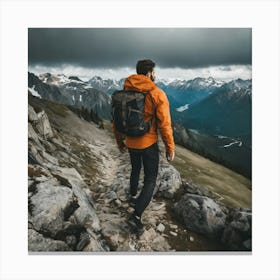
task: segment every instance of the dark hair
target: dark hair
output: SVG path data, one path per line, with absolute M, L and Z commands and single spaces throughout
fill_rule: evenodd
M 146 75 L 147 73 L 152 71 L 155 66 L 155 62 L 153 62 L 153 61 L 149 59 L 144 59 L 146 60 L 140 60 L 137 62 L 136 69 L 137 74 L 141 74 Z

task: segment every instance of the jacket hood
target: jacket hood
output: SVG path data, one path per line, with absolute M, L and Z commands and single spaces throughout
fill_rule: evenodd
M 136 74 L 129 76 L 125 81 L 124 86 L 126 90 L 130 90 L 145 91 L 149 91 L 155 88 L 156 88 L 156 86 L 155 84 L 151 79 L 144 75 L 140 74 Z

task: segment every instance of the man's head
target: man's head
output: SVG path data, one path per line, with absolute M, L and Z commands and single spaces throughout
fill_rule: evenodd
M 153 81 L 155 80 L 155 70 L 154 72 L 155 63 L 151 60 L 147 59 L 145 60 L 140 60 L 137 62 L 136 69 L 137 74 L 142 74 L 148 77 Z

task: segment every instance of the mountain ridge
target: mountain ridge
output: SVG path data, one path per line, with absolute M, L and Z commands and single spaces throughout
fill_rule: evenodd
M 129 185 L 129 172 L 130 166 L 128 154 L 119 155 L 113 135 L 110 123 L 105 123 L 105 129 L 100 129 L 94 124 L 82 119 L 76 114 L 63 105 L 29 95 L 29 119 L 28 140 L 29 164 L 28 191 L 29 207 L 28 240 L 29 251 L 35 252 L 42 251 L 78 251 L 89 252 L 128 251 L 132 252 L 155 251 L 171 252 L 175 251 L 236 250 L 250 250 L 250 210 L 236 208 L 241 202 L 238 198 L 243 190 L 243 196 L 249 198 L 250 191 L 241 184 L 240 177 L 219 166 L 214 167 L 212 162 L 203 163 L 199 168 L 193 166 L 195 174 L 186 175 L 188 179 L 196 180 L 198 169 L 203 173 L 202 166 L 213 166 L 212 170 L 222 168 L 224 177 L 223 183 L 227 175 L 236 188 L 230 187 L 230 182 L 225 193 L 218 191 L 223 189 L 222 185 L 213 193 L 213 187 L 207 186 L 211 191 L 198 186 L 194 183 L 181 182 L 180 173 L 161 156 L 159 173 L 155 196 L 144 214 L 145 233 L 138 240 L 131 232 L 126 221 L 129 214 L 129 209 L 126 192 Z M 209 210 L 204 210 L 196 214 L 195 202 L 187 203 L 193 199 L 197 199 L 196 203 L 203 207 L 207 205 L 222 216 L 217 216 Z M 185 210 L 189 213 L 193 212 L 195 216 L 204 213 L 206 218 L 201 217 L 200 224 L 189 216 L 185 216 Z M 179 168 L 185 159 L 178 146 L 177 162 Z M 235 204 L 235 208 L 228 208 L 216 203 L 226 201 Z M 219 226 L 211 228 L 205 225 L 213 223 L 210 219 L 217 219 Z M 233 232 L 238 236 L 242 235 L 242 242 L 234 240 L 230 237 Z M 234 222 L 241 222 L 244 226 L 241 231 L 234 228 Z M 224 244 L 213 240 L 209 237 L 221 236 Z M 184 165 L 182 170 L 187 171 L 191 164 Z M 182 223 L 172 218 L 174 214 Z M 144 183 L 141 174 L 140 186 Z M 231 200 L 227 198 L 230 190 Z M 251 205 L 248 200 L 244 205 Z

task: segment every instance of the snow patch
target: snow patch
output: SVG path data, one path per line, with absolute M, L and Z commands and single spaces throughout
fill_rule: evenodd
M 240 147 L 242 146 L 242 142 L 240 141 L 236 141 L 234 142 L 233 142 L 229 144 L 223 146 L 223 148 L 227 148 L 233 145 L 237 145 L 236 144 Z
M 181 112 L 182 112 L 188 109 L 189 108 L 189 104 L 187 104 L 185 105 L 180 107 L 176 109 L 176 111 Z
M 29 88 L 28 89 L 31 93 L 33 96 L 37 97 L 42 98 L 39 93 L 35 90 L 35 86 L 34 84 L 32 88 L 27 87 Z

